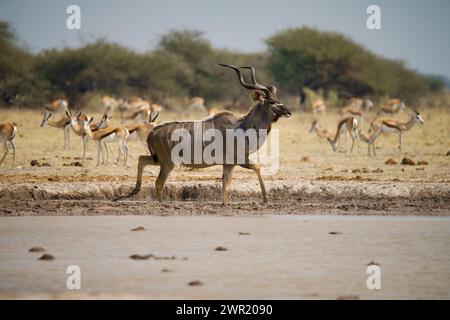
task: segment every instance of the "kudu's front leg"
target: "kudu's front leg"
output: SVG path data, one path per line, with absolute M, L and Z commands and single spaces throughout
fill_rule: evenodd
M 266 190 L 263 179 L 262 178 L 259 165 L 258 164 L 254 164 L 248 163 L 250 164 L 242 164 L 240 165 L 241 167 L 253 170 L 257 175 L 260 185 L 264 203 L 267 203 L 267 195 Z

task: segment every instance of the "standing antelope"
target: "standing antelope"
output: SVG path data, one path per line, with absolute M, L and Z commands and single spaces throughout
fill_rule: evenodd
M 378 111 L 378 115 L 394 115 L 398 113 L 402 110 L 405 110 L 405 104 L 401 101 L 398 99 L 390 99 L 386 104 L 382 106 L 382 109 L 379 113 Z
M 375 146 L 374 144 L 376 140 L 379 136 L 383 129 L 381 126 L 378 130 L 372 133 L 366 134 L 362 133 L 360 128 L 358 128 L 358 133 L 359 139 L 367 143 L 368 145 L 368 155 L 369 157 L 371 156 L 370 149 L 371 145 L 372 147 L 374 156 L 376 156 Z
M 369 131 L 377 131 L 381 127 L 383 133 L 398 133 L 399 137 L 399 152 L 402 152 L 403 133 L 409 130 L 417 123 L 422 125 L 425 123 L 423 119 L 417 109 L 413 106 L 409 106 L 413 113 L 411 115 L 410 119 L 406 122 L 390 118 L 380 118 L 382 117 L 377 118 L 371 122 Z
M 239 68 L 232 65 L 220 64 L 220 66 L 231 68 L 237 73 L 240 84 L 245 88 L 258 93 L 257 103 L 245 116 L 239 117 L 228 111 L 223 111 L 199 121 L 171 122 L 158 126 L 151 131 L 147 140 L 150 155 L 143 155 L 139 157 L 137 179 L 135 188 L 127 195 L 119 197 L 116 200 L 132 196 L 138 193 L 141 188 L 143 170 L 146 165 L 160 165 L 160 171 L 155 183 L 157 199 L 163 202 L 163 188 L 170 173 L 176 165 L 172 157 L 172 150 L 179 143 L 172 140 L 174 130 L 183 130 L 188 132 L 188 136 L 195 138 L 195 128 L 199 126 L 203 130 L 215 129 L 215 132 L 221 132 L 206 147 L 210 146 L 221 135 L 223 151 L 222 158 L 212 162 L 206 161 L 203 154 L 199 160 L 194 156 L 195 152 L 191 153 L 187 160 L 182 162 L 182 165 L 192 168 L 203 168 L 216 165 L 223 165 L 222 184 L 222 202 L 227 203 L 233 168 L 237 165 L 254 171 L 258 178 L 264 202 L 267 202 L 266 189 L 260 171 L 260 166 L 249 161 L 249 155 L 259 149 L 264 142 L 265 136 L 257 135 L 257 145 L 255 149 L 245 148 L 243 163 L 236 158 L 236 136 L 232 136 L 230 140 L 227 130 L 232 133 L 245 132 L 249 129 L 270 132 L 272 125 L 281 117 L 290 117 L 291 113 L 277 98 L 277 90 L 275 86 L 266 87 L 252 80 L 253 84 L 245 83 Z M 232 160 L 229 153 L 227 157 L 227 142 L 232 144 L 234 151 Z M 202 141 L 202 145 L 206 145 L 207 141 Z M 254 77 L 255 69 L 251 68 Z M 194 147 L 191 140 L 190 147 Z
M 53 115 L 50 111 L 49 113 L 44 114 L 44 117 L 41 123 L 40 127 L 42 127 L 46 124 L 53 127 L 63 129 L 64 131 L 64 150 L 69 149 L 70 149 L 70 145 L 69 134 L 71 125 L 70 122 L 70 117 L 68 117 L 66 113 L 60 120 L 55 121 L 49 118 Z
M 127 141 L 129 134 L 128 130 L 124 127 L 111 127 L 99 129 L 93 132 L 91 129 L 90 124 L 94 118 L 88 116 L 88 119 L 82 121 L 84 130 L 89 137 L 90 138 L 95 141 L 98 141 L 98 146 L 97 167 L 100 163 L 100 156 L 102 159 L 102 164 L 105 164 L 105 158 L 103 152 L 103 147 L 106 143 L 116 141 L 119 147 L 119 154 L 116 163 L 120 162 L 121 155 L 123 154 L 124 158 L 124 167 L 127 163 L 128 155 L 128 150 Z
M 17 129 L 15 125 L 12 123 L 2 123 L 4 124 L 0 124 L 0 141 L 2 144 L 4 149 L 4 153 L 0 161 L 0 165 L 3 162 L 9 150 L 8 149 L 8 142 L 9 144 L 13 150 L 13 163 L 12 165 L 14 169 L 15 165 L 15 156 L 16 146 L 14 142 L 14 139 L 17 133 Z
M 337 148 L 337 141 L 339 137 L 346 129 L 349 134 L 352 139 L 352 144 L 350 153 L 352 153 L 355 139 L 358 138 L 357 127 L 358 129 L 358 121 L 356 118 L 352 117 L 348 117 L 341 119 L 338 123 L 337 130 L 335 135 L 333 139 L 329 138 L 327 138 L 331 145 L 334 152 L 336 152 Z M 346 152 L 348 155 L 347 145 L 346 147 Z

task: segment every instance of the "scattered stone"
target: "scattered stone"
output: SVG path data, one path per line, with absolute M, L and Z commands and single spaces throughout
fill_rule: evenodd
M 130 230 L 132 231 L 145 231 L 146 229 L 142 226 L 137 227 Z
M 248 232 L 240 232 L 237 234 L 242 235 L 249 235 L 252 233 Z
M 172 270 L 167 268 L 164 268 L 160 271 L 165 273 L 169 272 L 172 272 Z
M 418 171 L 423 171 L 426 169 L 424 167 L 420 167 L 415 169 Z
M 367 262 L 367 266 L 374 265 L 379 266 L 380 264 L 376 262 L 372 261 L 371 260 L 368 264 Z
M 369 172 L 368 168 L 363 168 L 360 170 L 364 173 L 369 173 Z
M 383 173 L 383 170 L 380 168 L 378 168 L 372 171 L 374 173 Z
M 324 171 L 333 171 L 333 168 L 329 167 L 327 168 L 325 168 Z
M 446 155 L 446 156 L 450 156 L 450 151 L 448 151 Z
M 406 157 L 402 159 L 401 164 L 404 165 L 412 165 L 412 166 L 416 164 L 415 161 L 411 160 L 413 159 L 407 158 Z
M 342 232 L 338 231 L 332 231 L 328 233 L 331 235 L 339 235 L 344 234 Z
M 64 162 L 63 166 L 72 166 L 79 167 L 83 167 L 83 163 L 79 161 L 73 161 L 75 162 L 65 163 Z
M 33 247 L 29 249 L 29 252 L 43 252 L 46 250 L 42 247 Z
M 188 286 L 200 286 L 204 284 L 202 282 L 198 280 L 193 280 L 195 281 L 190 281 L 188 284 Z
M 222 246 L 219 246 L 215 248 L 215 251 L 227 251 L 228 249 L 227 248 Z
M 41 165 L 38 160 L 31 160 L 30 164 L 32 165 L 30 166 L 34 166 L 41 167 Z
M 359 169 L 354 169 L 353 168 L 352 173 L 361 173 L 361 170 Z
M 343 295 L 345 296 L 341 296 L 337 297 L 337 300 L 359 300 L 359 296 L 357 295 Z
M 419 165 L 428 165 L 429 164 L 428 161 L 424 160 L 421 160 L 416 163 Z
M 396 165 L 397 163 L 398 162 L 393 159 L 392 158 L 388 159 L 385 163 L 385 164 L 390 165 Z
M 41 166 L 46 167 L 51 167 L 51 164 L 47 162 L 45 162 L 41 164 L 43 165 Z
M 44 254 L 37 260 L 41 260 L 50 261 L 56 258 L 52 255 L 48 254 Z
M 307 156 L 305 156 L 301 158 L 301 161 L 304 162 L 310 162 L 310 158 Z

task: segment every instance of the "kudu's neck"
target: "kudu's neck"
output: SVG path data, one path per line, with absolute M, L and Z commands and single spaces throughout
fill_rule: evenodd
M 261 129 L 266 129 L 268 134 L 270 132 L 272 123 L 273 123 L 273 119 L 271 115 L 269 110 L 262 105 L 261 104 L 257 104 L 244 116 L 243 120 L 239 123 L 238 128 L 243 130 L 252 129 L 258 130 Z

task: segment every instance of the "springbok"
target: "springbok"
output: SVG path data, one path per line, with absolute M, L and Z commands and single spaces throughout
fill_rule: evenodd
M 311 132 L 315 131 L 319 138 L 332 138 L 335 136 L 336 132 L 333 130 L 326 129 L 322 129 L 319 127 L 317 119 L 313 118 L 312 124 L 310 129 L 309 132 L 309 133 L 313 133 Z
M 369 132 L 373 131 L 377 131 L 381 126 L 382 132 L 387 134 L 392 133 L 398 133 L 399 137 L 399 152 L 403 151 L 402 150 L 403 137 L 403 133 L 409 130 L 417 123 L 422 125 L 425 123 L 418 110 L 413 106 L 409 106 L 413 113 L 408 121 L 402 121 L 390 118 L 384 118 L 380 117 L 373 120 L 370 125 Z
M 368 154 L 369 158 L 371 156 L 371 152 L 370 151 L 372 146 L 374 156 L 376 156 L 375 145 L 374 145 L 377 138 L 378 138 L 382 131 L 383 130 L 381 126 L 377 131 L 367 134 L 362 133 L 360 128 L 358 128 L 358 133 L 359 139 L 367 143 L 368 145 Z
M 98 142 L 97 167 L 100 163 L 100 157 L 102 160 L 102 164 L 105 164 L 105 158 L 103 152 L 103 147 L 106 143 L 116 141 L 119 147 L 119 154 L 116 163 L 120 162 L 121 155 L 123 154 L 124 158 L 124 166 L 126 166 L 128 157 L 128 150 L 127 141 L 129 134 L 128 130 L 124 127 L 121 126 L 117 127 L 111 127 L 99 129 L 93 132 L 91 129 L 90 124 L 94 118 L 88 116 L 87 120 L 82 121 L 84 130 L 89 137 L 91 139 Z
M 405 110 L 405 105 L 401 100 L 397 99 L 392 99 L 387 102 L 387 103 L 383 105 L 381 111 L 378 112 L 378 115 L 389 115 L 391 116 L 397 114 L 402 110 Z
M 9 144 L 13 150 L 13 163 L 12 165 L 14 169 L 15 165 L 15 156 L 16 146 L 14 142 L 14 139 L 17 133 L 17 129 L 15 125 L 12 123 L 2 123 L 4 124 L 0 124 L 0 141 L 2 144 L 4 149 L 4 153 L 0 161 L 0 165 L 3 162 L 9 150 L 8 149 L 8 142 Z
M 358 129 L 358 121 L 356 118 L 352 117 L 345 117 L 338 122 L 337 129 L 336 133 L 333 139 L 331 138 L 327 138 L 330 143 L 333 150 L 335 153 L 337 150 L 337 142 L 340 135 L 344 133 L 345 129 L 349 133 L 351 138 L 352 138 L 352 144 L 350 153 L 352 153 L 355 139 L 358 138 L 357 127 Z M 346 152 L 348 155 L 347 145 L 346 147 Z
M 122 99 L 120 100 L 118 108 L 121 116 L 121 123 L 123 123 L 127 120 L 132 120 L 136 121 L 140 119 L 148 119 L 148 118 L 152 111 L 152 108 L 149 102 L 140 98 L 136 97 L 132 97 L 126 102 Z
M 51 119 L 52 114 L 53 113 L 49 112 L 44 114 L 44 117 L 41 123 L 40 127 L 42 127 L 47 124 L 52 127 L 58 128 L 64 130 L 64 150 L 69 149 L 70 149 L 70 145 L 69 134 L 71 125 L 70 121 L 70 117 L 68 117 L 66 113 L 60 120 L 55 121 Z
M 233 69 L 237 74 L 240 84 L 245 88 L 258 93 L 257 102 L 245 116 L 239 117 L 228 111 L 223 111 L 199 121 L 172 122 L 160 125 L 151 131 L 147 140 L 150 155 L 143 155 L 139 157 L 137 178 L 135 188 L 127 195 L 118 197 L 116 200 L 129 197 L 138 193 L 141 188 L 143 170 L 146 165 L 160 165 L 160 171 L 155 183 L 157 199 L 163 202 L 163 190 L 166 180 L 176 164 L 172 156 L 173 148 L 180 142 L 172 140 L 174 131 L 187 132 L 186 137 L 195 137 L 197 128 L 201 128 L 202 133 L 212 128 L 217 135 L 208 143 L 202 140 L 201 145 L 208 147 L 220 145 L 218 152 L 215 148 L 216 154 L 223 150 L 219 160 L 205 161 L 205 154 L 199 155 L 202 159 L 197 159 L 197 154 L 193 152 L 186 156 L 187 160 L 180 164 L 192 168 L 203 168 L 218 165 L 223 165 L 222 184 L 222 202 L 227 203 L 233 168 L 237 165 L 254 171 L 258 178 L 264 202 L 267 202 L 267 196 L 259 165 L 251 162 L 249 158 L 250 154 L 258 150 L 265 141 L 266 135 L 261 134 L 262 130 L 270 132 L 272 125 L 282 117 L 290 117 L 291 113 L 277 98 L 277 88 L 273 86 L 266 87 L 252 80 L 251 84 L 245 82 L 239 68 L 233 65 L 219 64 L 221 66 Z M 257 147 L 250 148 L 246 145 L 240 162 L 236 152 L 236 133 L 246 132 L 249 128 L 257 131 Z M 228 153 L 229 149 L 230 143 L 234 151 L 232 155 Z M 254 79 L 255 69 L 251 67 Z M 224 143 L 215 142 L 219 139 Z M 193 142 L 189 146 L 193 148 Z
M 318 99 L 314 101 L 313 101 L 312 105 L 312 109 L 313 115 L 314 116 L 319 113 L 325 114 L 327 108 L 326 105 L 325 101 L 322 99 Z
M 348 117 L 349 116 L 358 119 L 359 126 L 363 124 L 364 114 L 370 110 L 373 106 L 374 105 L 372 101 L 368 99 L 351 98 L 348 102 L 346 106 L 345 106 L 340 110 L 340 114 L 342 118 Z

